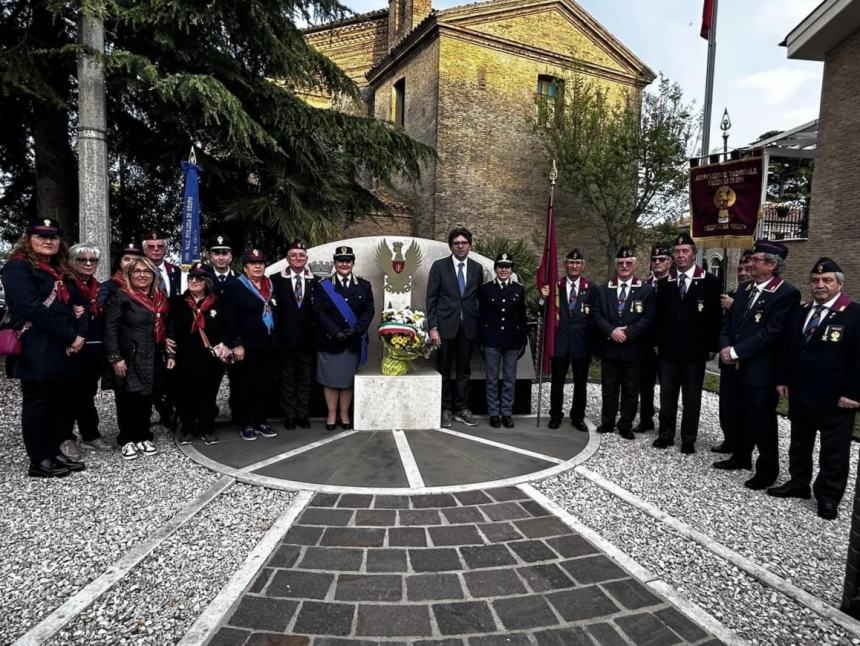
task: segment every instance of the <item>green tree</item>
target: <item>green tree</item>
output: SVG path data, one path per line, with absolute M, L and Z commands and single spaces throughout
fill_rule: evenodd
M 636 242 L 641 227 L 676 218 L 686 209 L 688 149 L 697 123 L 691 107 L 684 103 L 680 87 L 661 76 L 654 91 L 617 97 L 597 81 L 577 71 L 564 80 L 564 90 L 555 100 L 554 118 L 548 126 L 536 127 L 549 158 L 557 160 L 559 179 L 581 207 L 581 218 L 594 218 L 601 225 L 607 260 L 610 264 L 619 245 Z M 560 222 L 561 226 L 572 226 L 570 222 Z
M 421 163 L 432 151 L 408 138 L 401 130 L 374 119 L 311 107 L 301 97 L 302 91 L 324 91 L 336 98 L 357 98 L 357 86 L 329 60 L 308 45 L 296 23 L 341 19 L 349 10 L 336 0 L 85 0 L 81 2 L 7 0 L 0 7 L 0 110 L 5 119 L 0 139 L 0 213 L 5 227 L 14 227 L 35 212 L 60 219 L 66 229 L 74 231 L 77 217 L 76 170 L 73 149 L 76 114 L 75 79 L 78 23 L 82 9 L 103 16 L 106 29 L 106 64 L 112 216 L 117 236 L 128 237 L 153 224 L 178 232 L 180 179 L 179 163 L 194 144 L 201 169 L 201 204 L 205 220 L 231 221 L 234 235 L 271 249 L 275 240 L 297 235 L 316 241 L 330 237 L 342 223 L 382 206 L 362 178 L 386 183 L 393 175 L 415 179 Z

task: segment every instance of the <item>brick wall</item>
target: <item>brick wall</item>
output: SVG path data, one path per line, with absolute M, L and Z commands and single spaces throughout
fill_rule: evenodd
M 810 269 L 820 256 L 831 256 L 846 272 L 846 291 L 852 298 L 860 300 L 860 186 L 860 147 L 857 143 L 857 134 L 860 130 L 860 110 L 857 98 L 860 94 L 860 29 L 827 54 L 825 62 L 819 123 L 818 142 L 813 181 L 808 241 L 789 242 L 788 270 L 786 278 L 801 289 L 805 299 L 809 299 L 808 278 Z

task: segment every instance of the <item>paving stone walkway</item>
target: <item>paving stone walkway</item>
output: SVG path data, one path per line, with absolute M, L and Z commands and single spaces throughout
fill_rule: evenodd
M 515 486 L 455 493 L 404 496 L 318 493 L 270 556 L 266 565 L 229 611 L 209 643 L 213 646 L 365 646 L 372 644 L 426 646 L 540 646 L 716 644 L 720 643 Z

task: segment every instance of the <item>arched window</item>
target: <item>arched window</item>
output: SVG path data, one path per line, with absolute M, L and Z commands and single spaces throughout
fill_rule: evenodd
M 718 278 L 722 278 L 722 258 L 716 255 L 710 258 L 709 265 L 709 271 Z

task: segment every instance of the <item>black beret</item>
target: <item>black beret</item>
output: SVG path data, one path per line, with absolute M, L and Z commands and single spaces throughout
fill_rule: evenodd
M 619 248 L 616 256 L 616 260 L 620 259 L 635 258 L 636 256 L 634 251 L 632 247 L 625 245 Z
M 573 248 L 567 253 L 566 258 L 568 260 L 578 260 L 583 261 L 585 260 L 584 256 L 578 248 Z
M 784 260 L 787 258 L 788 252 L 788 248 L 784 245 L 780 243 L 767 240 L 759 240 L 755 242 L 754 251 L 758 253 L 764 253 L 773 255 L 777 255 Z
M 842 270 L 836 262 L 827 257 L 821 257 L 815 264 L 810 273 L 813 274 L 820 274 L 832 272 L 842 272 Z

